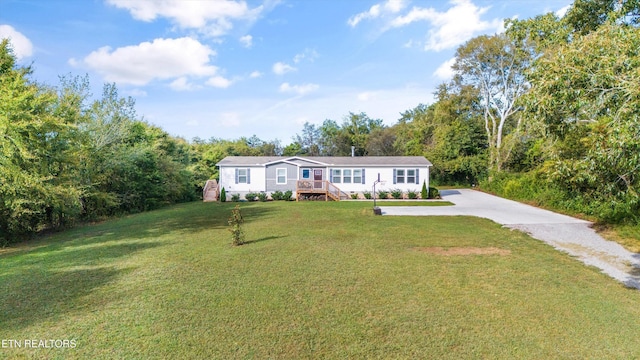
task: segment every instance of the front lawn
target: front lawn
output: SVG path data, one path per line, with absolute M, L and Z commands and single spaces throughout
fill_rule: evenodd
M 430 200 L 426 201 L 420 200 L 388 200 L 377 200 L 376 203 L 377 206 L 437 206 L 451 206 L 455 205 L 452 202 L 440 200 Z M 372 200 L 368 202 L 372 205 Z
M 3 341 L 0 358 L 121 359 L 197 359 L 272 358 L 277 359 L 362 358 L 449 359 L 472 358 L 560 358 L 627 359 L 640 357 L 637 335 L 640 331 L 640 291 L 625 288 L 614 280 L 539 241 L 483 219 L 464 217 L 389 217 L 373 215 L 370 202 L 273 202 L 241 204 L 248 244 L 232 248 L 227 222 L 233 204 L 191 203 L 67 231 L 0 252 L 0 337 Z M 74 348 L 25 348 L 24 339 L 74 340 Z

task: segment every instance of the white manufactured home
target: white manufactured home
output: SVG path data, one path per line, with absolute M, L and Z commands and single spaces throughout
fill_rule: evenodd
M 234 193 L 243 197 L 248 193 L 264 192 L 270 194 L 274 192 L 291 190 L 298 199 L 305 194 L 325 194 L 326 198 L 336 200 L 347 197 L 351 194 L 361 194 L 365 192 L 373 192 L 374 183 L 376 183 L 376 191 L 398 189 L 404 192 L 415 191 L 419 193 L 424 182 L 429 187 L 429 172 L 432 165 L 426 158 L 419 156 L 375 156 L 353 157 L 318 157 L 296 156 L 289 157 L 249 156 L 227 156 L 218 163 L 219 175 L 218 185 L 219 189 L 225 188 L 228 197 Z

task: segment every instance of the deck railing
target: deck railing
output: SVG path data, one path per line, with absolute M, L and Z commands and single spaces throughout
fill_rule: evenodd
M 298 200 L 301 194 L 324 194 L 326 197 L 326 201 L 330 198 L 336 201 L 339 201 L 341 197 L 341 192 L 339 188 L 332 183 L 328 181 L 324 180 L 298 180 L 296 188 L 296 199 Z

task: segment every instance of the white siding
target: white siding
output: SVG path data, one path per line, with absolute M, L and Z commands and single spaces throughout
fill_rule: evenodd
M 343 183 L 344 177 L 343 175 L 340 183 L 334 183 L 341 191 L 347 194 L 352 193 L 372 192 L 374 183 L 380 173 L 380 178 L 385 184 L 376 184 L 376 191 L 382 190 L 387 191 L 398 189 L 404 192 L 411 191 L 420 192 L 424 181 L 429 187 L 429 167 L 423 166 L 400 165 L 396 166 L 358 166 L 354 164 L 349 166 L 328 166 L 323 168 L 324 179 L 332 182 L 331 169 L 352 170 L 364 169 L 365 183 L 353 183 L 353 171 L 351 175 L 352 183 Z M 235 166 L 226 166 L 220 166 L 219 179 L 220 188 L 225 187 L 228 199 L 234 194 L 239 194 L 243 200 L 245 193 L 267 191 L 267 167 L 251 165 Z M 418 169 L 418 183 L 394 183 L 394 169 Z M 287 167 L 288 186 L 295 191 L 295 181 L 300 175 L 300 168 L 296 169 L 291 166 L 283 166 L 283 164 L 270 164 L 273 168 Z M 250 177 L 249 184 L 241 183 L 236 184 L 236 172 L 238 168 L 250 169 Z M 275 177 L 269 181 L 275 185 Z M 316 168 L 319 166 L 312 166 L 308 168 Z M 269 192 L 275 189 L 269 188 Z M 271 171 L 275 174 L 275 170 Z
M 228 197 L 232 194 L 238 193 L 242 195 L 248 192 L 256 192 L 265 191 L 265 167 L 237 167 L 240 168 L 250 168 L 250 180 L 249 184 L 241 183 L 236 184 L 236 167 L 220 167 L 219 175 L 220 177 L 219 184 L 220 188 L 224 187 Z
M 426 182 L 427 188 L 429 185 L 429 167 L 423 167 L 399 166 L 397 167 L 386 167 L 370 168 L 364 167 L 365 171 L 365 184 L 343 183 L 335 183 L 334 185 L 338 187 L 342 191 L 347 193 L 356 192 L 360 193 L 364 191 L 372 192 L 374 183 L 380 173 L 380 180 L 385 182 L 383 184 L 376 184 L 376 191 L 381 190 L 386 190 L 399 189 L 405 192 L 411 190 L 420 192 L 423 182 Z M 417 184 L 413 183 L 395 184 L 393 182 L 394 169 L 419 169 L 419 183 Z M 341 167 L 334 167 L 337 169 L 346 169 Z M 345 168 L 348 169 L 360 169 L 358 168 Z M 328 168 L 328 170 L 334 168 Z

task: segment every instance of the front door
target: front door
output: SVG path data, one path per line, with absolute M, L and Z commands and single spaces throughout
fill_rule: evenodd
M 315 169 L 313 170 L 314 178 L 314 189 L 322 189 L 323 187 L 323 181 L 322 183 L 323 177 L 323 170 L 321 169 Z

